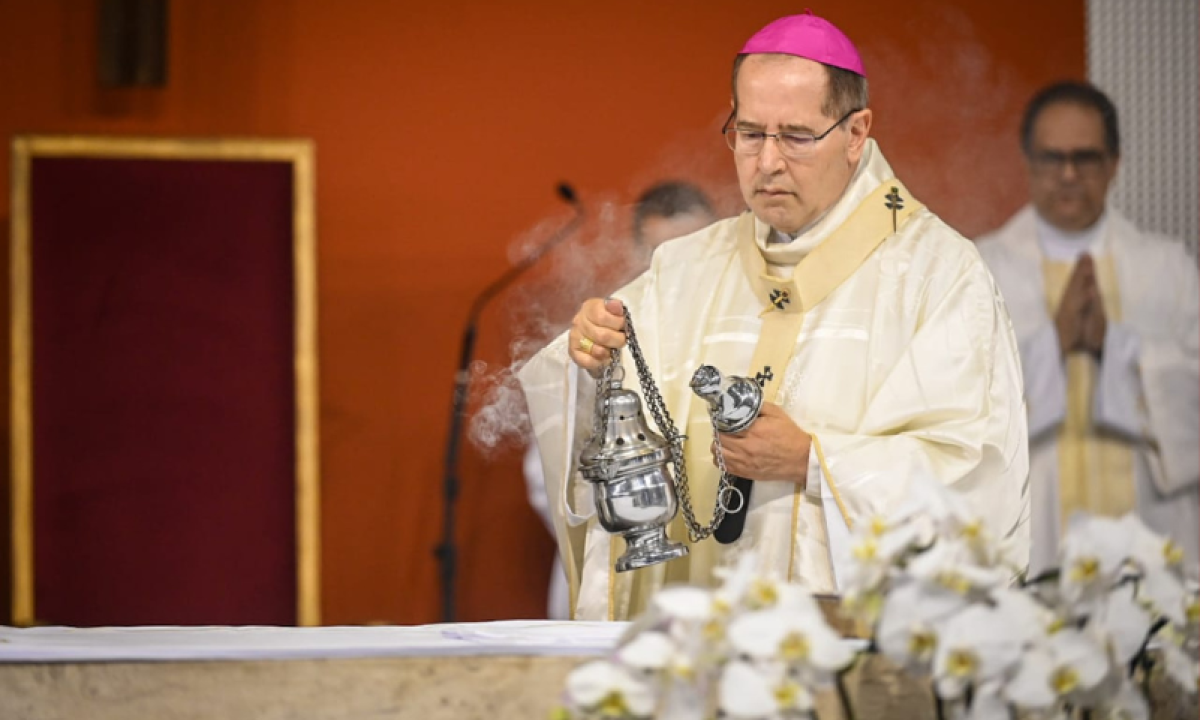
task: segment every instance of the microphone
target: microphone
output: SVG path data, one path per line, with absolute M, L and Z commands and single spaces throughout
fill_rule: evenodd
M 466 405 L 470 387 L 470 365 L 473 357 L 478 319 L 484 308 L 493 297 L 506 288 L 550 251 L 573 235 L 585 218 L 586 212 L 573 187 L 564 181 L 556 186 L 557 196 L 575 209 L 574 217 L 548 239 L 480 292 L 472 303 L 461 340 L 460 353 L 452 404 L 451 421 L 444 462 L 443 489 L 444 504 L 442 538 L 434 553 L 440 564 L 442 618 L 444 622 L 452 622 L 455 617 L 455 590 L 457 575 L 457 549 L 455 544 L 456 504 L 459 489 L 458 458 Z
M 569 184 L 565 182 L 561 182 L 557 185 L 556 190 L 560 197 L 566 202 L 574 206 L 578 203 L 577 197 L 574 188 Z

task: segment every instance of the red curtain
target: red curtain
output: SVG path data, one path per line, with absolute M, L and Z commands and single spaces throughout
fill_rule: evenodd
M 136 624 L 294 624 L 296 620 L 295 463 L 293 354 L 292 165 L 281 162 L 34 158 L 31 182 L 35 606 L 38 622 L 75 625 Z

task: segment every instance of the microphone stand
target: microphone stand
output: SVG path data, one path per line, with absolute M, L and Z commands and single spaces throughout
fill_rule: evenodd
M 444 463 L 443 488 L 444 503 L 442 538 L 434 553 L 440 564 L 442 622 L 452 622 L 455 617 L 455 590 L 457 575 L 457 550 L 455 542 L 456 503 L 459 489 L 458 466 L 459 449 L 470 386 L 470 365 L 473 357 L 478 319 L 484 307 L 494 296 L 514 282 L 517 278 L 535 264 L 549 251 L 572 235 L 584 219 L 584 210 L 571 186 L 561 182 L 556 189 L 559 197 L 574 208 L 576 215 L 547 241 L 489 285 L 476 297 L 471 307 L 461 341 L 458 368 L 456 373 L 450 426 Z

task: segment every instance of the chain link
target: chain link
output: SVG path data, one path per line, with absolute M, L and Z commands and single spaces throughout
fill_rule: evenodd
M 718 433 L 714 425 L 714 439 L 717 443 L 717 455 L 720 475 L 712 521 L 707 525 L 701 525 L 696 519 L 692 504 L 683 448 L 686 437 L 678 432 L 646 363 L 637 338 L 630 312 L 626 306 L 624 310 L 627 343 L 636 368 L 643 395 L 655 422 L 670 448 L 672 465 L 674 469 L 674 483 L 687 528 L 690 541 L 696 543 L 710 536 L 720 524 L 726 513 L 725 495 L 731 491 L 736 492 L 725 469 L 723 454 L 719 450 Z M 620 358 L 620 350 L 612 350 L 612 360 L 598 381 L 597 393 L 605 393 L 603 403 L 598 403 L 599 418 L 604 424 L 599 425 L 600 433 L 604 433 L 607 426 L 608 397 L 607 390 L 613 372 L 612 368 L 618 365 Z
M 619 370 L 623 380 L 623 370 L 620 365 L 620 349 L 611 349 L 610 354 L 610 361 L 604 368 L 596 383 L 596 396 L 597 400 L 594 410 L 594 433 L 597 437 L 598 446 L 603 446 L 610 416 L 610 402 L 611 396 L 609 391 L 614 373 Z
M 740 512 L 745 502 L 745 497 L 740 489 L 733 484 L 733 478 L 729 474 L 726 467 L 723 449 L 720 438 L 721 432 L 718 426 L 716 415 L 710 412 L 713 431 L 713 451 L 721 477 L 716 499 L 717 507 L 722 514 Z M 738 499 L 738 506 L 731 509 L 728 504 L 727 494 Z M 714 527 L 720 523 L 714 523 Z

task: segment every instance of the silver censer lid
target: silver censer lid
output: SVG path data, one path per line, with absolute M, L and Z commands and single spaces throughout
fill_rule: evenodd
M 641 568 L 688 555 L 688 548 L 683 544 L 670 542 L 665 529 L 678 511 L 675 484 L 668 466 L 672 456 L 669 443 L 646 423 L 640 398 L 635 392 L 622 388 L 624 370 L 616 364 L 609 382 L 598 389 L 595 427 L 591 438 L 580 454 L 580 471 L 584 479 L 594 484 L 594 496 L 600 524 L 609 533 L 623 535 L 627 545 L 626 552 L 616 561 L 615 570 L 621 572 Z

